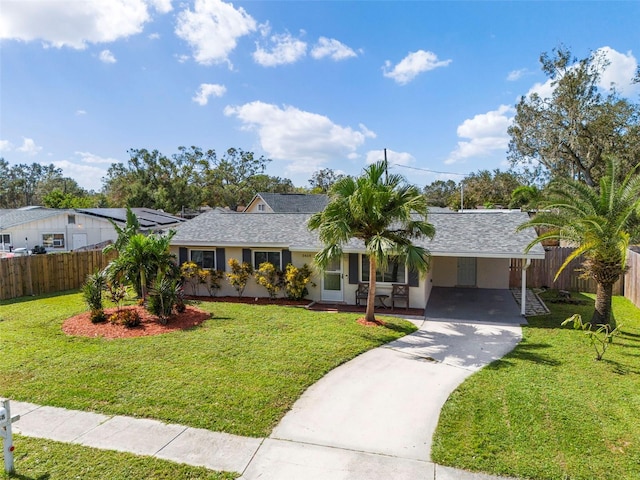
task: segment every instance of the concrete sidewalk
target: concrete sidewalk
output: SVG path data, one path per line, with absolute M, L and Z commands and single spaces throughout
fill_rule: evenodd
M 464 322 L 416 321 L 419 331 L 384 346 L 370 351 L 335 369 L 305 392 L 268 438 L 248 438 L 151 420 L 73 411 L 12 401 L 12 414 L 21 414 L 21 419 L 14 424 L 14 432 L 24 435 L 45 438 L 100 448 L 131 452 L 219 470 L 240 472 L 243 480 L 271 479 L 340 480 L 416 479 L 443 480 L 491 480 L 499 478 L 439 466 L 430 462 L 430 445 L 442 405 L 456 386 L 472 373 L 511 350 L 521 339 L 520 326 Z

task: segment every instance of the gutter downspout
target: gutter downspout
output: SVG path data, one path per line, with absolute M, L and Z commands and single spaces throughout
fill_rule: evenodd
M 521 276 L 522 274 L 521 287 L 521 315 L 525 317 L 526 311 L 526 290 L 527 270 L 531 264 L 531 259 L 527 258 L 525 263 L 522 269 Z

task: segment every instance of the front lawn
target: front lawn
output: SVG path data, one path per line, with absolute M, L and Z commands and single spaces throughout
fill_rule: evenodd
M 213 313 L 214 317 L 195 329 L 150 337 L 110 340 L 99 338 L 69 337 L 60 330 L 64 319 L 86 310 L 79 293 L 0 302 L 0 396 L 40 404 L 111 414 L 137 416 L 246 436 L 266 436 L 305 390 L 333 368 L 363 352 L 412 332 L 416 326 L 403 320 L 387 318 L 388 326 L 383 328 L 365 327 L 357 323 L 358 314 L 340 314 L 308 311 L 302 308 L 202 302 L 198 307 Z
M 594 349 L 585 341 L 583 333 L 559 324 L 574 313 L 581 313 L 587 322 L 593 309 L 593 296 L 574 295 L 585 301 L 587 305 L 571 305 L 548 303 L 553 315 L 529 318 L 529 326 L 523 329 L 523 340 L 514 351 L 469 378 L 449 398 L 443 409 L 432 447 L 432 460 L 438 463 L 472 470 L 539 480 L 550 479 L 604 479 L 637 480 L 640 475 L 640 310 L 623 297 L 615 297 L 613 306 L 616 322 L 623 325 L 622 335 L 616 338 L 601 361 L 596 361 Z
M 128 453 L 101 450 L 78 445 L 20 436 L 16 435 L 14 439 L 15 450 L 14 454 L 16 473 L 12 475 L 5 473 L 2 468 L 2 479 L 35 480 L 67 480 L 71 479 L 94 480 L 129 480 L 134 479 L 157 480 L 232 480 L 240 475 L 233 473 L 215 472 L 202 467 L 189 466 L 147 456 L 140 456 Z

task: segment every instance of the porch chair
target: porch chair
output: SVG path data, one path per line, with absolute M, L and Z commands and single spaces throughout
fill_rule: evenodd
M 369 288 L 369 284 L 360 282 L 355 293 L 355 303 L 358 307 L 362 304 L 360 302 L 363 298 L 364 300 L 366 305 L 367 297 L 368 299 Z
M 392 284 L 391 297 L 391 303 L 392 311 L 395 307 L 395 301 L 401 301 L 405 302 L 406 308 L 409 308 L 409 284 L 397 284 Z

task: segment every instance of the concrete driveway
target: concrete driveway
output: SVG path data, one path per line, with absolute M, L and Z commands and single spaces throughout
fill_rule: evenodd
M 527 325 L 526 319 L 521 315 L 518 306 L 510 290 L 494 289 L 462 288 L 433 287 L 425 311 L 426 318 L 430 320 L 458 321 L 482 323 L 486 322 L 494 324 L 511 325 Z
M 463 302 L 451 291 L 443 293 L 436 291 L 436 308 L 427 307 L 427 320 L 417 322 L 419 330 L 410 335 L 370 351 L 335 369 L 306 391 L 261 446 L 241 478 L 246 480 L 269 479 L 344 480 L 363 479 L 487 479 L 496 477 L 473 474 L 436 465 L 430 462 L 431 439 L 437 424 L 441 408 L 452 391 L 469 375 L 513 349 L 521 339 L 520 317 L 517 306 L 509 291 L 500 293 L 493 307 L 489 299 L 495 298 L 493 291 L 486 291 L 474 302 L 471 295 L 466 295 Z

